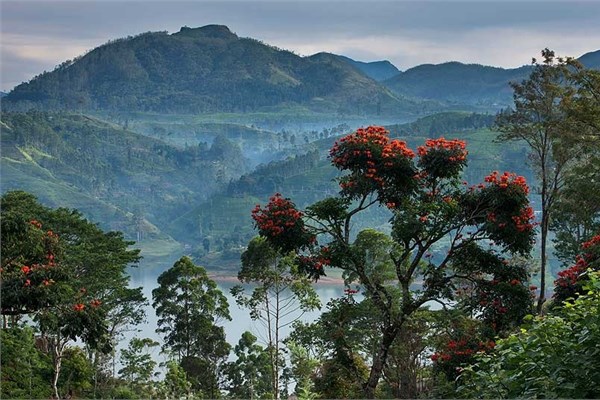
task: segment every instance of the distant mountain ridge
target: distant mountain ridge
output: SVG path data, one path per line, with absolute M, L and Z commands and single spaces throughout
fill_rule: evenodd
M 294 108 L 343 116 L 420 116 L 444 110 L 493 111 L 512 105 L 512 91 L 508 82 L 524 80 L 531 71 L 531 66 L 508 69 L 453 61 L 435 65 L 429 64 L 420 65 L 401 72 L 389 61 L 361 62 L 345 56 L 321 52 L 305 58 L 254 39 L 239 37 L 225 25 L 208 25 L 197 28 L 183 27 L 177 33 L 151 32 L 111 41 L 74 60 L 64 62 L 53 71 L 44 73 L 16 87 L 2 99 L 3 109 L 17 111 L 28 109 L 115 112 L 142 112 L 174 114 L 273 112 Z M 600 50 L 580 56 L 580 61 L 589 68 L 600 68 Z
M 468 64 L 452 61 L 439 64 L 424 64 L 411 68 L 381 82 L 400 96 L 438 101 L 447 105 L 463 105 L 479 107 L 498 108 L 512 106 L 512 95 L 513 91 L 508 82 L 520 82 L 528 77 L 532 69 L 531 65 L 507 69 L 477 64 Z M 600 50 L 584 54 L 577 59 L 587 68 L 600 69 Z
M 476 64 L 464 64 L 457 62 L 449 62 L 441 64 L 425 64 L 407 70 L 383 82 L 386 86 L 399 95 L 417 98 L 440 101 L 449 104 L 456 104 L 497 108 L 512 105 L 512 90 L 509 85 L 509 81 L 519 81 L 525 79 L 531 71 L 531 66 L 525 66 L 513 69 L 506 69 Z
M 210 25 L 198 28 L 183 27 L 178 33 L 152 32 L 109 42 L 72 61 L 66 62 L 53 71 L 37 76 L 29 82 L 17 86 L 2 102 L 13 110 L 32 108 L 80 110 L 122 110 L 170 113 L 245 112 L 289 105 L 301 105 L 311 109 L 325 110 L 346 114 L 390 114 L 417 109 L 417 102 L 405 100 L 340 59 L 319 54 L 309 57 L 301 57 L 291 52 L 275 48 L 253 39 L 240 38 L 225 26 Z
M 341 55 L 339 57 L 358 69 L 366 75 L 373 79 L 377 81 L 383 81 L 387 79 L 391 78 L 401 72 L 397 67 L 387 60 L 367 62 L 357 61 L 345 56 Z
M 594 69 L 600 69 L 600 50 L 595 51 L 586 53 L 577 59 L 587 68 Z

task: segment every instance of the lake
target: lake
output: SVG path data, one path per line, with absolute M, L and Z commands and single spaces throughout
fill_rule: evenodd
M 235 347 L 243 332 L 250 331 L 257 337 L 260 344 L 265 346 L 267 342 L 265 329 L 259 321 L 253 321 L 250 317 L 249 311 L 238 306 L 229 290 L 237 284 L 228 280 L 215 279 L 219 288 L 227 298 L 232 321 L 225 320 L 220 324 L 224 327 L 228 343 Z M 119 344 L 119 348 L 126 348 L 130 339 L 134 337 L 142 338 L 147 337 L 162 343 L 162 337 L 155 332 L 157 326 L 157 317 L 152 306 L 152 291 L 157 285 L 157 275 L 153 273 L 140 274 L 138 269 L 131 279 L 131 287 L 143 287 L 143 292 L 149 301 L 150 305 L 146 307 L 146 317 L 145 322 L 137 326 L 138 332 L 131 332 L 127 334 L 125 340 Z M 344 285 L 331 283 L 323 284 L 315 284 L 315 288 L 321 300 L 322 309 L 296 316 L 307 322 L 317 319 L 326 305 L 331 299 L 344 296 Z M 159 349 L 155 349 L 152 356 L 159 362 L 167 361 L 165 357 L 159 353 Z M 282 328 L 282 338 L 289 334 L 291 326 Z M 357 297 L 359 300 L 363 296 Z

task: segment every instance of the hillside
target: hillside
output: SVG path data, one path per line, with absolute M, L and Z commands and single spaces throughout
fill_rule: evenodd
M 358 69 L 366 75 L 371 78 L 377 81 L 383 81 L 393 77 L 401 72 L 392 63 L 387 60 L 379 61 L 367 62 L 357 61 L 345 56 L 338 56 L 347 62 L 351 65 Z
M 388 87 L 398 95 L 440 101 L 447 105 L 472 106 L 490 109 L 498 109 L 512 105 L 512 90 L 509 85 L 509 81 L 519 81 L 527 77 L 532 68 L 527 66 L 514 69 L 506 69 L 475 64 L 463 64 L 456 61 L 436 65 L 430 64 L 421 65 L 407 70 L 383 82 Z
M 291 105 L 302 105 L 316 111 L 356 115 L 410 113 L 423 110 L 416 102 L 403 99 L 341 60 L 321 54 L 309 57 L 301 57 L 291 52 L 278 49 L 253 39 L 239 37 L 224 26 L 210 25 L 199 28 L 182 28 L 178 33 L 152 32 L 109 42 L 74 60 L 65 62 L 51 72 L 44 73 L 18 86 L 3 99 L 3 108 L 13 110 L 33 108 L 56 110 L 60 109 L 94 111 L 131 111 L 189 114 L 216 112 L 247 112 Z
M 578 59 L 586 68 L 593 69 L 600 69 L 600 50 L 596 50 L 598 51 L 589 52 L 585 54 L 578 58 Z
M 185 148 L 176 147 L 86 116 L 58 113 L 29 112 L 25 113 L 3 113 L 1 142 L 2 150 L 2 192 L 14 189 L 25 190 L 39 196 L 45 204 L 78 208 L 108 228 L 122 230 L 130 237 L 137 239 L 161 237 L 163 225 L 185 212 L 195 203 L 200 201 L 246 171 L 246 161 L 239 148 L 223 136 L 217 136 L 211 145 L 203 144 Z

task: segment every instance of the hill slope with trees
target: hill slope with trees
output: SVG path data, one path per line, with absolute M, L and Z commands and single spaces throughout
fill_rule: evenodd
M 279 49 L 250 38 L 240 38 L 225 26 L 209 25 L 198 28 L 183 27 L 178 33 L 150 32 L 131 37 L 111 41 L 90 51 L 85 55 L 63 63 L 51 72 L 45 72 L 11 91 L 3 102 L 4 106 L 14 110 L 27 108 L 114 111 L 120 110 L 168 113 L 246 112 L 277 106 L 302 105 L 320 111 L 330 111 L 348 114 L 389 114 L 420 111 L 418 102 L 403 99 L 337 57 L 315 56 L 301 57 L 289 51 Z

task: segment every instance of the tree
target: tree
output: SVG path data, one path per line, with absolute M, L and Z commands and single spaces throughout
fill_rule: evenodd
M 159 386 L 159 393 L 167 399 L 172 398 L 180 399 L 189 397 L 191 393 L 191 384 L 187 379 L 185 370 L 175 361 L 172 360 L 167 363 L 167 371 L 164 379 Z
M 304 365 L 295 365 L 294 378 L 298 381 L 297 390 L 309 387 L 305 380 L 310 377 L 314 391 L 322 398 L 357 398 L 363 396 L 362 384 L 368 376 L 368 368 L 366 362 L 371 355 L 371 350 L 376 343 L 378 334 L 377 330 L 378 320 L 368 302 L 357 303 L 353 296 L 359 291 L 352 289 L 346 289 L 346 296 L 338 299 L 332 299 L 327 305 L 327 311 L 323 312 L 317 321 L 310 323 L 297 322 L 288 340 L 292 348 L 299 347 L 305 349 L 307 353 L 301 361 Z M 314 367 L 311 371 L 301 370 L 311 365 Z
M 304 213 L 298 211 L 290 200 L 275 195 L 265 208 L 258 207 L 252 214 L 259 232 L 274 248 L 286 253 L 292 251 L 298 255 L 299 270 L 316 279 L 323 275 L 325 266 L 341 268 L 347 277 L 358 282 L 380 316 L 379 345 L 374 354 L 368 378 L 363 384 L 363 394 L 371 399 L 374 395 L 392 344 L 413 314 L 427 302 L 453 299 L 457 283 L 467 281 L 479 286 L 490 285 L 494 278 L 490 272 L 501 274 L 505 261 L 498 251 L 527 255 L 533 242 L 533 211 L 528 202 L 528 188 L 524 179 L 513 174 L 495 172 L 486 177 L 486 183 L 468 188 L 461 183 L 460 174 L 466 163 L 466 144 L 460 140 L 433 139 L 418 148 L 418 162 L 413 161 L 416 155 L 403 141 L 389 139 L 387 131 L 379 126 L 360 129 L 337 142 L 330 151 L 332 165 L 348 174 L 338 179 L 342 190 L 339 196 L 324 199 L 308 207 Z M 393 278 L 380 274 L 371 259 L 371 254 L 354 241 L 351 228 L 354 217 L 369 208 L 377 205 L 387 207 L 391 214 L 391 242 L 387 256 L 393 266 Z M 495 316 L 516 307 L 526 311 L 527 305 L 498 301 L 480 309 L 495 309 Z M 514 277 L 514 285 L 528 291 L 524 282 Z M 417 278 L 423 280 L 418 291 L 412 286 Z M 317 236 L 328 243 L 324 246 L 318 244 Z
M 563 68 L 568 83 L 571 89 L 568 96 L 564 98 L 560 105 L 570 122 L 575 125 L 575 130 L 581 137 L 588 138 L 598 138 L 600 135 L 600 71 L 593 69 L 585 69 L 577 59 L 566 58 L 563 63 L 568 68 Z
M 247 331 L 242 334 L 242 336 L 234 349 L 234 353 L 237 359 L 227 364 L 226 369 L 226 374 L 228 381 L 228 386 L 229 396 L 233 398 L 243 398 L 247 399 L 268 398 L 274 397 L 273 393 L 270 354 L 266 349 L 256 343 L 258 339 L 251 333 Z
M 9 321 L 15 327 L 21 316 L 27 315 L 37 326 L 44 348 L 52 360 L 54 368 L 52 382 L 54 395 L 59 397 L 58 383 L 64 354 L 70 344 L 79 339 L 92 351 L 108 353 L 112 345 L 107 318 L 116 308 L 132 304 L 133 300 L 122 295 L 127 289 L 129 279 L 125 268 L 139 260 L 139 251 L 127 248 L 133 243 L 124 240 L 120 232 L 104 232 L 76 211 L 61 208 L 53 210 L 39 204 L 33 195 L 20 191 L 7 192 L 2 198 L 2 209 L 1 220 L 3 236 L 2 245 L 2 311 L 5 328 Z M 121 323 L 132 321 L 133 315 L 122 317 Z M 143 297 L 134 301 L 143 301 Z
M 40 352 L 36 349 L 33 329 L 29 327 L 22 328 L 18 327 L 0 329 L 0 339 L 2 354 L 0 358 L 1 386 L 1 398 L 49 398 L 52 394 L 44 375 L 50 374 L 51 367 Z
M 568 89 L 561 100 L 560 106 L 565 116 L 566 121 L 570 126 L 581 152 L 574 166 L 569 169 L 565 175 L 564 185 L 556 206 L 556 211 L 551 222 L 551 228 L 556 234 L 555 244 L 557 256 L 565 263 L 573 259 L 578 254 L 579 248 L 583 243 L 589 240 L 600 227 L 600 86 L 600 72 L 596 70 L 586 69 L 576 60 L 567 58 L 562 69 L 566 77 Z
M 132 386 L 140 391 L 145 392 L 145 387 L 151 380 L 154 375 L 154 371 L 156 364 L 151 355 L 148 351 L 160 344 L 149 338 L 140 339 L 138 338 L 132 338 L 127 349 L 121 350 L 121 364 L 124 366 L 119 370 L 119 374 Z
M 583 288 L 590 279 L 590 272 L 595 271 L 600 271 L 600 234 L 597 234 L 588 241 L 583 243 L 580 250 L 582 252 L 575 257 L 575 264 L 564 270 L 558 273 L 558 277 L 555 281 L 555 287 L 553 299 L 557 306 L 568 300 L 576 297 L 583 292 Z
M 230 352 L 230 345 L 226 343 L 223 327 L 216 325 L 223 319 L 230 319 L 227 300 L 214 281 L 209 278 L 204 268 L 194 265 L 190 258 L 183 256 L 173 266 L 158 277 L 159 287 L 153 290 L 153 306 L 158 317 L 158 333 L 165 335 L 163 350 L 170 350 L 176 357 L 180 365 L 186 372 L 195 389 L 201 391 L 206 396 L 213 398 L 217 397 L 223 364 Z
M 249 244 L 247 250 L 241 255 L 242 267 L 237 277 L 241 282 L 256 284 L 250 296 L 244 295 L 244 287 L 236 286 L 231 290 L 239 305 L 250 309 L 251 319 L 262 321 L 265 325 L 267 337 L 267 349 L 270 359 L 272 392 L 277 400 L 279 396 L 280 386 L 281 359 L 280 348 L 282 340 L 281 336 L 281 329 L 291 324 L 305 312 L 318 308 L 320 304 L 318 297 L 311 285 L 310 280 L 298 272 L 298 266 L 294 264 L 294 257 L 286 256 L 284 252 L 278 252 L 265 238 L 256 237 Z
M 600 371 L 597 367 L 600 360 L 598 345 L 600 341 L 600 275 L 595 271 L 584 286 L 584 293 L 576 299 L 565 302 L 563 306 L 553 311 L 552 315 L 532 317 L 520 332 L 498 341 L 494 352 L 479 355 L 475 364 L 465 370 L 459 379 L 459 396 L 467 398 L 595 398 L 600 397 Z
M 540 294 L 537 305 L 538 314 L 545 302 L 548 234 L 550 226 L 564 182 L 565 174 L 579 152 L 579 147 L 574 139 L 571 126 L 560 103 L 569 98 L 570 89 L 566 87 L 567 77 L 566 61 L 556 57 L 553 51 L 546 49 L 542 52 L 543 61 L 541 65 L 534 59 L 534 68 L 528 79 L 520 83 L 512 83 L 515 109 L 498 115 L 496 125 L 500 132 L 498 140 L 515 140 L 524 141 L 530 149 L 530 162 L 539 180 L 537 191 L 541 198 L 540 245 Z
M 551 224 L 551 228 L 555 233 L 555 255 L 565 264 L 571 262 L 579 252 L 581 245 L 592 238 L 594 234 L 600 230 L 600 153 L 580 157 L 577 164 L 571 168 L 565 176 L 564 185 L 556 205 L 556 209 Z M 600 145 L 600 139 L 596 142 Z

